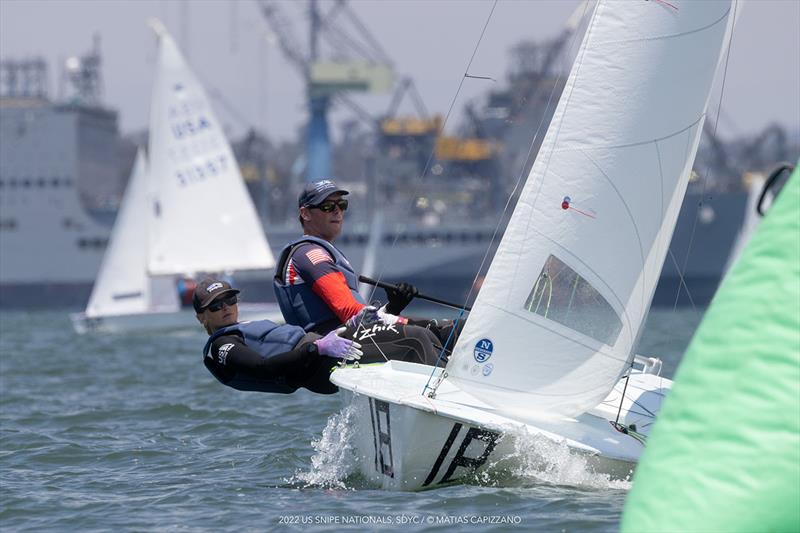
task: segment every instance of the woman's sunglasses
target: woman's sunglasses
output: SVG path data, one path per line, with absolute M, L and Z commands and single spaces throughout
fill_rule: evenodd
M 315 206 L 309 206 L 310 208 L 317 209 L 325 213 L 333 212 L 337 206 L 341 211 L 346 211 L 348 207 L 348 199 L 340 199 L 336 201 L 327 201 Z
M 214 301 L 205 308 L 212 312 L 216 312 L 222 309 L 223 305 L 230 307 L 238 303 L 238 295 L 234 294 L 227 298 L 223 299 L 219 299 Z

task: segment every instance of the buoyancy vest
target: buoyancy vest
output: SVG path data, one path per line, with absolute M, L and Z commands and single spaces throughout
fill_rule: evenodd
M 267 358 L 293 350 L 306 334 L 302 328 L 289 325 L 279 325 L 267 320 L 259 320 L 239 323 L 219 329 L 210 336 L 203 350 L 204 357 L 214 357 L 208 354 L 215 339 L 223 335 L 238 334 L 242 337 L 246 346 Z M 223 381 L 220 376 L 215 375 L 219 381 L 238 390 L 280 393 L 293 393 L 297 388 L 286 383 L 284 379 L 278 377 L 273 381 L 261 379 L 256 381 L 240 376 L 235 376 L 231 379 Z
M 346 257 L 334 246 L 326 240 L 311 236 L 304 236 L 287 244 L 282 251 L 278 260 L 273 281 L 273 288 L 284 318 L 287 323 L 302 327 L 307 331 L 316 331 L 316 327 L 327 322 L 339 324 L 339 319 L 323 300 L 312 291 L 310 283 L 303 283 L 295 285 L 288 284 L 284 278 L 287 265 L 293 253 L 301 244 L 312 243 L 322 246 L 334 259 L 335 265 L 344 276 L 353 297 L 359 302 L 366 305 L 366 303 L 358 292 L 358 279 L 356 274 Z

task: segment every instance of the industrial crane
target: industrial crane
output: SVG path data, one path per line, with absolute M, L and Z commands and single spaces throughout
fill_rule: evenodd
M 333 97 L 347 91 L 361 91 L 378 92 L 388 90 L 392 85 L 392 70 L 391 61 L 345 0 L 337 0 L 324 13 L 318 0 L 312 0 L 308 3 L 310 24 L 308 49 L 305 53 L 293 35 L 291 26 L 277 1 L 259 0 L 260 10 L 271 30 L 276 36 L 279 47 L 292 64 L 296 67 L 305 81 L 309 113 L 306 153 L 306 181 L 312 182 L 331 175 L 331 152 L 327 116 Z M 324 55 L 321 42 L 324 38 L 327 45 L 328 57 Z M 346 31 L 344 26 L 348 22 L 353 31 Z

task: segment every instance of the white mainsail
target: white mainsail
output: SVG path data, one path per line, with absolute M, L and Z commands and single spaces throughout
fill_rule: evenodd
M 599 1 L 538 156 L 447 369 L 449 378 L 481 400 L 517 416 L 577 415 L 598 404 L 614 386 L 633 356 L 632 350 L 649 307 L 673 231 L 698 144 L 714 75 L 731 26 L 731 0 L 677 1 Z
M 146 312 L 150 306 L 150 281 L 146 271 L 146 254 L 149 222 L 147 164 L 144 152 L 140 149 L 137 154 L 131 175 L 117 215 L 107 249 L 105 254 L 85 312 L 87 317 Z
M 150 173 L 155 195 L 152 207 L 155 219 L 150 246 L 148 269 L 151 274 L 188 274 L 272 268 L 274 260 L 252 202 L 247 191 L 231 149 L 211 108 L 205 91 L 188 66 L 169 34 L 162 27 L 157 29 L 160 42 L 158 62 L 152 96 L 149 145 Z

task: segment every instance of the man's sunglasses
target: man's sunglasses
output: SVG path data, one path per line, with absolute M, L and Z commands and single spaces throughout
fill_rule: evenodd
M 333 212 L 337 206 L 341 211 L 346 211 L 348 207 L 348 199 L 340 199 L 336 201 L 326 201 L 318 205 L 314 206 L 307 206 L 313 209 L 318 209 L 324 213 L 328 213 Z
M 212 312 L 216 312 L 222 309 L 223 304 L 229 307 L 237 304 L 238 300 L 238 295 L 234 294 L 227 298 L 214 300 L 213 302 L 206 307 L 206 309 Z

